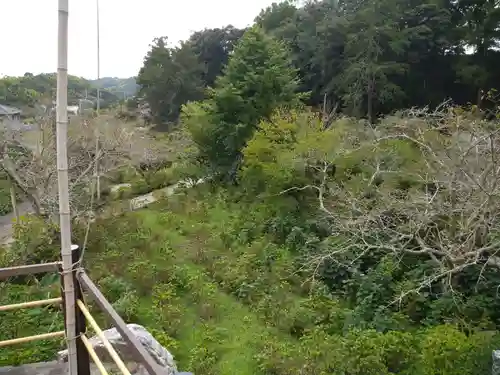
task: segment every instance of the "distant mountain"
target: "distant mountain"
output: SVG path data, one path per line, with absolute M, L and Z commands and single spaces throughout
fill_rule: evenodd
M 133 96 L 137 93 L 138 87 L 135 77 L 126 78 L 108 77 L 104 77 L 97 80 L 90 80 L 91 86 L 98 87 L 107 91 L 114 94 L 120 98 L 123 98 L 124 93 L 127 98 Z
M 32 108 L 38 104 L 50 105 L 56 98 L 56 89 L 57 77 L 55 73 L 48 73 L 35 75 L 27 73 L 19 77 L 6 77 L 0 78 L 0 104 L 3 104 L 24 109 L 28 107 Z M 135 94 L 136 86 L 134 78 L 125 79 L 111 78 L 105 78 L 99 80 L 101 104 L 101 109 L 119 102 L 125 96 L 129 97 Z M 85 78 L 68 75 L 68 105 L 78 105 L 80 99 L 88 99 L 96 103 L 97 93 L 97 82 L 84 79 Z

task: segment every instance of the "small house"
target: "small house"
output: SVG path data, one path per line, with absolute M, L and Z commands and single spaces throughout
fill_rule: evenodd
M 68 106 L 67 108 L 67 112 L 68 116 L 77 116 L 79 113 L 79 106 L 77 105 L 75 106 Z
M 78 105 L 73 105 L 71 106 L 67 106 L 67 113 L 68 117 L 73 116 L 78 116 L 80 111 L 80 106 Z M 54 115 L 57 109 L 57 106 L 55 101 L 54 100 L 51 108 L 50 109 L 50 113 Z
M 21 110 L 17 108 L 4 105 L 0 104 L 0 120 L 20 121 L 21 119 Z

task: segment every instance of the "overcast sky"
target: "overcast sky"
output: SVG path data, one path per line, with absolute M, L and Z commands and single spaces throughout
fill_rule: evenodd
M 168 36 L 170 42 L 175 43 L 188 37 L 190 33 L 204 28 L 219 27 L 229 24 L 239 27 L 250 25 L 261 9 L 271 4 L 273 0 L 100 0 L 101 76 L 127 77 L 136 75 L 150 44 L 155 37 Z M 36 74 L 44 72 L 55 72 L 57 65 L 57 0 L 0 0 L 1 19 L 0 24 L 1 47 L 0 60 L 0 75 L 23 75 L 26 71 Z M 97 77 L 96 28 L 96 0 L 69 0 L 70 5 L 69 32 L 69 74 L 92 78 Z

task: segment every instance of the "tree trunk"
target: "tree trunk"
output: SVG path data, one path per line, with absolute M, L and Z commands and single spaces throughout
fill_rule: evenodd
M 9 176 L 10 190 L 10 194 L 12 209 L 16 219 L 16 223 L 19 223 L 20 221 L 20 217 L 17 205 L 16 194 L 15 188 Z
M 42 210 L 41 203 L 38 196 L 38 191 L 37 191 L 26 186 L 16 172 L 10 159 L 5 158 L 3 164 L 3 168 L 12 184 L 18 187 L 26 198 L 29 200 L 37 216 L 42 216 Z
M 477 46 L 477 51 L 476 55 L 479 56 L 480 65 L 480 69 L 486 69 L 485 64 L 484 62 L 487 56 L 487 49 L 484 43 L 480 42 Z M 484 83 L 484 82 L 479 83 L 478 81 L 478 88 L 476 101 L 477 109 L 479 110 L 481 109 L 482 101 L 482 91 Z
M 328 94 L 324 93 L 323 102 L 322 117 L 323 123 L 325 126 L 327 119 L 327 95 Z
M 370 124 L 374 123 L 373 122 L 373 90 L 374 92 L 373 86 L 373 82 L 370 82 L 368 87 L 367 98 L 367 116 Z
M 482 88 L 479 88 L 477 92 L 477 95 L 476 104 L 479 111 L 481 109 L 482 101 Z

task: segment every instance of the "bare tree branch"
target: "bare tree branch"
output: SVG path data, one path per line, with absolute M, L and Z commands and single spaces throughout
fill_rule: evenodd
M 316 273 L 322 263 L 330 261 L 350 269 L 360 258 L 374 251 L 399 259 L 407 255 L 421 257 L 423 263 L 429 261 L 434 265 L 434 273 L 423 278 L 414 289 L 401 292 L 398 302 L 410 294 L 419 292 L 431 284 L 454 277 L 473 265 L 479 266 L 477 283 L 481 281 L 485 267 L 500 267 L 500 234 L 498 228 L 500 224 L 500 129 L 484 121 L 462 119 L 445 107 L 432 112 L 412 109 L 402 118 L 390 119 L 368 132 L 366 128 L 346 130 L 349 134 L 335 138 L 340 141 L 332 145 L 330 150 L 315 152 L 310 150 L 297 156 L 302 159 L 301 165 L 315 165 L 316 177 L 311 184 L 289 188 L 281 193 L 310 190 L 315 193 L 320 218 L 328 221 L 332 238 L 345 239 L 324 245 L 322 253 L 312 256 L 307 265 Z M 361 171 L 349 179 L 328 173 L 330 168 L 351 155 L 362 155 Z M 325 129 L 325 134 L 336 129 Z

